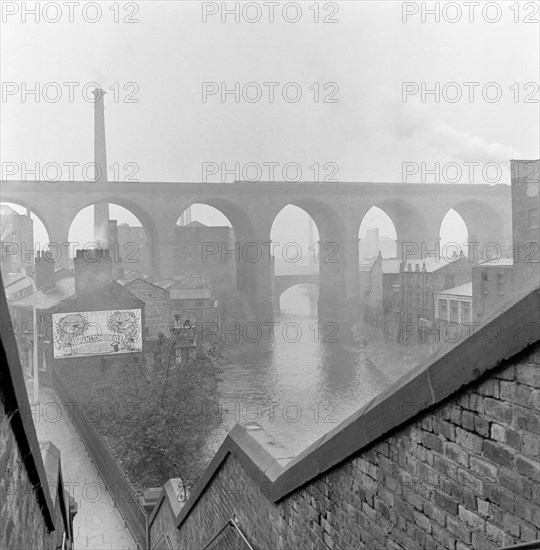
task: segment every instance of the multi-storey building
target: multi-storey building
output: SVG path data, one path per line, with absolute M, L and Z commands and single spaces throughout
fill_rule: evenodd
M 34 240 L 33 221 L 29 214 L 20 214 L 8 205 L 4 204 L 0 206 L 0 266 L 3 274 L 18 271 L 28 272 L 32 271 L 34 264 Z
M 449 322 L 463 324 L 470 324 L 472 320 L 472 282 L 443 291 L 434 293 L 434 317 L 436 321 Z
M 473 310 L 473 322 L 476 324 L 480 323 L 492 310 L 505 303 L 507 297 L 514 292 L 515 284 L 515 271 L 512 259 L 501 258 L 473 265 L 472 274 Z
M 532 288 L 540 285 L 539 249 L 540 235 L 539 211 L 540 207 L 539 183 L 540 161 L 515 160 L 511 162 L 512 172 L 512 220 L 513 242 L 513 259 L 500 258 L 475 265 L 473 269 L 473 323 L 480 324 L 492 312 L 500 308 L 508 307 L 509 303 Z
M 170 301 L 169 314 L 169 326 L 174 326 L 179 323 L 183 323 L 188 322 L 195 327 L 199 331 L 203 331 L 207 326 L 217 327 L 220 321 L 219 306 L 218 300 L 213 297 L 212 290 L 207 281 L 199 277 L 189 276 L 180 276 L 173 278 L 165 278 L 155 284 L 168 292 Z
M 168 290 L 150 282 L 149 280 L 141 278 L 136 278 L 131 280 L 123 279 L 116 281 L 121 284 L 131 293 L 144 302 L 145 321 L 148 331 L 147 335 L 149 340 L 156 340 L 160 334 L 169 336 L 171 315 L 170 314 L 170 299 Z
M 114 252 L 121 258 L 124 270 L 128 270 L 139 271 L 146 275 L 152 275 L 153 271 L 150 250 L 147 244 L 144 228 L 140 226 L 131 226 L 126 223 L 120 223 L 117 227 L 118 250 Z M 114 246 L 114 240 L 110 245 Z
M 540 160 L 531 161 L 523 160 L 512 160 L 511 164 L 512 172 L 512 222 L 515 280 L 517 285 L 527 288 L 540 285 L 540 264 L 539 260 L 540 230 L 539 210 L 540 206 L 540 195 L 539 191 L 540 183 Z
M 401 260 L 397 258 L 385 258 L 379 253 L 378 257 L 360 262 L 360 294 L 363 305 L 363 320 L 372 326 L 385 329 L 394 324 L 393 319 L 400 309 L 400 266 Z
M 239 261 L 239 256 L 236 252 L 235 244 L 232 240 L 232 229 L 226 226 L 208 226 L 196 221 L 184 226 L 175 226 L 175 276 L 195 275 L 209 280 L 213 290 L 235 289 L 235 262 Z
M 143 339 L 146 335 L 144 315 L 144 302 L 112 280 L 112 263 L 108 250 L 78 250 L 74 262 L 74 277 L 66 274 L 57 276 L 54 269 L 54 261 L 50 261 L 45 253 L 36 256 L 35 293 L 29 280 L 18 281 L 12 286 L 21 285 L 20 294 L 10 293 L 9 307 L 14 329 L 20 340 L 22 361 L 27 373 L 32 372 L 34 340 L 37 336 L 38 368 L 50 375 L 53 364 L 74 360 L 78 366 L 91 365 L 102 365 L 107 355 L 112 361 L 117 357 L 125 359 L 125 353 L 142 352 Z M 35 306 L 37 327 L 33 327 L 33 310 Z
M 472 277 L 472 264 L 466 256 L 461 255 L 450 258 L 426 258 L 422 260 L 412 260 L 402 263 L 400 267 L 400 300 L 401 324 L 399 338 L 401 342 L 426 342 L 425 333 L 433 330 L 434 314 L 434 294 L 470 282 Z

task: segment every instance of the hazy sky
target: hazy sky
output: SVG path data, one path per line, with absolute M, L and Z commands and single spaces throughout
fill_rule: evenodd
M 500 183 L 509 183 L 509 158 L 539 158 L 538 89 L 539 71 L 539 45 L 538 24 L 523 22 L 530 13 L 511 11 L 512 2 L 500 2 L 500 21 L 488 23 L 479 9 L 472 24 L 465 9 L 460 22 L 450 23 L 453 12 L 443 13 L 439 24 L 429 15 L 424 23 L 420 11 L 403 22 L 403 3 L 388 1 L 355 1 L 334 3 L 340 9 L 333 15 L 319 4 L 320 18 L 333 17 L 337 23 L 314 23 L 313 2 L 300 2 L 301 16 L 297 23 L 284 21 L 281 5 L 276 8 L 274 23 L 270 23 L 264 5 L 260 22 L 235 21 L 231 14 L 223 24 L 220 12 L 202 21 L 203 2 L 149 1 L 114 4 L 100 1 L 102 14 L 94 24 L 84 18 L 82 6 L 74 8 L 72 23 L 66 7 L 56 23 L 46 21 L 57 17 L 54 7 L 37 22 L 20 8 L 12 15 L 14 2 L 3 2 L 0 60 L 3 85 L 1 135 L 2 163 L 35 164 L 77 162 L 83 165 L 93 160 L 93 105 L 83 98 L 82 87 L 95 81 L 105 89 L 107 145 L 109 166 L 118 162 L 117 179 L 129 177 L 134 162 L 139 169 L 133 177 L 142 181 L 202 181 L 202 163 L 224 163 L 230 168 L 250 162 L 279 162 L 278 173 L 287 162 L 296 162 L 302 169 L 303 180 L 313 180 L 313 164 L 337 166 L 340 181 L 403 181 L 403 163 L 425 163 L 427 170 L 453 161 L 462 169 L 464 183 L 469 173 L 463 162 L 479 162 L 473 181 L 483 183 L 482 169 L 488 161 L 500 165 Z M 261 100 L 235 102 L 232 93 L 222 102 L 218 93 L 202 101 L 202 82 L 209 88 L 256 82 L 262 90 Z M 448 87 L 438 103 L 429 94 L 422 103 L 420 93 L 402 99 L 403 82 L 410 82 L 410 88 L 455 82 L 459 87 Z M 292 231 L 306 233 L 306 219 L 286 212 L 272 238 L 285 241 Z M 76 232 L 81 239 L 88 233 L 91 216 L 83 215 Z M 300 88 L 303 97 L 297 102 L 286 102 L 281 95 L 287 82 L 290 98 Z M 336 103 L 313 102 L 317 86 L 322 99 L 335 90 Z M 476 82 L 474 102 L 469 102 L 465 82 Z M 266 82 L 276 82 L 274 103 L 269 103 Z M 40 102 L 31 93 L 23 97 L 22 87 L 35 88 L 38 82 Z M 67 82 L 79 83 L 70 99 Z M 95 9 L 87 8 L 86 19 L 97 18 Z M 220 3 L 206 3 L 206 11 L 222 7 Z M 421 181 L 421 173 L 410 175 L 406 181 Z M 458 88 L 464 95 L 460 101 L 452 102 Z M 246 16 L 254 18 L 257 9 L 252 5 Z M 115 15 L 131 21 L 135 23 L 115 22 Z M 80 168 L 75 168 L 75 179 L 83 179 Z M 254 85 L 245 92 L 254 98 Z M 492 100 L 498 89 L 501 93 L 500 100 Z M 20 171 L 8 179 L 21 179 Z M 69 179 L 66 167 L 61 179 Z M 487 176 L 497 177 L 497 168 Z M 222 221 L 210 216 L 206 221 Z M 496 12 L 486 14 L 493 20 Z

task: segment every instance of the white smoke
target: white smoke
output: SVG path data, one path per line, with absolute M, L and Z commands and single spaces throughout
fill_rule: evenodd
M 467 162 L 478 162 L 482 163 L 495 162 L 506 166 L 510 159 L 522 157 L 521 153 L 509 145 L 496 142 L 489 142 L 483 137 L 468 131 L 459 129 L 448 123 L 436 117 L 434 113 L 423 106 L 411 104 L 407 104 L 407 106 L 401 105 L 395 117 L 395 135 L 398 140 L 414 141 L 419 151 L 426 150 L 436 151 L 440 156 L 441 160 L 445 157 Z

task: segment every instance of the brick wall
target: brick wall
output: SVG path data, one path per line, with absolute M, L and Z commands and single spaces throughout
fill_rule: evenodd
M 2 527 L 0 531 L 0 549 L 19 549 L 30 548 L 34 549 L 47 548 L 53 548 L 54 532 L 50 532 L 45 523 L 39 502 L 36 497 L 33 485 L 29 479 L 22 457 L 9 421 L 5 414 L 3 406 L 0 407 L 0 515 Z
M 138 279 L 126 284 L 125 288 L 144 302 L 145 323 L 148 328 L 148 335 L 150 339 L 157 339 L 160 332 L 167 336 L 169 335 L 170 320 L 169 322 L 170 310 L 169 292 L 168 291 L 149 282 L 141 279 Z
M 236 515 L 241 528 L 255 549 L 274 549 L 457 550 L 492 550 L 508 545 L 540 539 L 540 344 L 538 340 L 538 291 L 497 317 L 503 331 L 501 338 L 490 346 L 478 340 L 465 342 L 423 364 L 291 461 L 275 439 L 260 428 L 236 426 L 226 439 L 181 512 L 177 516 L 172 547 L 180 549 L 203 547 L 228 519 Z M 505 329 L 534 321 L 532 333 L 519 343 Z M 158 510 L 150 522 L 150 540 L 155 543 L 165 524 Z M 224 539 L 220 548 L 233 548 Z
M 70 512 L 68 499 L 61 478 L 60 453 L 51 443 L 47 444 L 49 470 L 45 467 L 32 418 L 23 411 L 30 411 L 30 406 L 12 328 L 2 283 L 0 279 L 0 323 L 4 329 L 0 341 L 0 549 L 16 550 L 31 549 L 56 549 L 66 532 L 66 550 L 72 548 L 72 518 L 74 510 Z M 47 474 L 53 470 L 58 477 L 52 485 Z
M 176 534 L 175 548 L 195 548 L 207 543 L 226 520 L 236 513 L 242 529 L 255 548 L 327 548 L 379 550 L 420 549 L 490 550 L 509 544 L 540 539 L 540 471 L 539 458 L 540 424 L 540 345 L 533 349 L 486 380 L 400 431 L 275 504 L 271 502 L 234 456 L 229 455 L 219 472 Z M 157 535 L 162 525 L 152 525 L 151 540 Z

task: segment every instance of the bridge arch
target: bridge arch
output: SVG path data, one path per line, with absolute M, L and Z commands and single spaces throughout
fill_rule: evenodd
M 319 274 L 299 274 L 297 275 L 276 275 L 274 279 L 273 294 L 273 303 L 274 311 L 278 314 L 281 310 L 281 298 L 284 293 L 297 286 L 304 285 L 309 285 L 312 287 L 316 287 L 318 294 L 319 290 Z
M 71 237 L 75 229 L 74 225 L 83 218 L 89 217 L 84 223 L 88 223 L 88 219 L 93 218 L 92 207 L 101 204 L 109 204 L 109 219 L 114 220 L 123 211 L 113 208 L 117 212 L 111 212 L 111 206 L 116 207 L 126 211 L 133 216 L 143 229 L 144 233 L 142 244 L 139 234 L 127 233 L 129 241 L 127 246 L 120 244 L 118 252 L 125 270 L 142 271 L 149 275 L 157 275 L 159 263 L 159 248 L 157 244 L 159 240 L 159 232 L 151 214 L 136 202 L 128 199 L 112 197 L 107 197 L 86 203 L 71 219 L 68 225 L 68 239 L 71 245 L 71 252 L 80 245 L 74 245 Z M 81 248 L 90 243 L 95 243 L 96 237 L 93 233 L 93 222 L 92 226 L 92 237 L 89 242 L 74 241 L 80 243 Z M 123 241 L 121 222 L 119 222 L 119 241 Z M 139 227 L 132 224 L 132 228 Z
M 274 243 L 276 231 L 281 236 L 279 240 L 284 241 L 289 248 L 294 247 L 301 256 L 302 261 L 291 262 L 278 250 L 282 266 L 296 265 L 294 269 L 289 267 L 286 273 L 280 274 L 295 275 L 309 273 L 318 273 L 319 281 L 319 290 L 318 311 L 320 316 L 324 318 L 333 318 L 344 314 L 345 291 L 344 284 L 347 261 L 347 253 L 345 249 L 345 226 L 338 212 L 327 204 L 317 200 L 292 197 L 290 201 L 280 209 L 275 216 L 271 225 L 270 238 Z M 301 210 L 304 225 L 295 227 L 300 232 L 298 242 L 295 247 L 294 236 L 285 237 L 290 234 L 290 228 L 278 230 L 277 226 L 283 222 L 279 217 L 286 216 L 289 209 L 288 217 L 293 215 L 291 209 L 298 209 L 295 217 L 297 221 Z M 272 301 L 276 310 L 280 294 L 273 284 Z M 309 242 L 306 234 L 310 223 L 313 243 Z M 276 260 L 274 267 L 276 275 L 280 275 L 279 265 Z M 312 246 L 315 242 L 319 245 Z
M 358 233 L 359 243 L 359 255 L 360 259 L 370 258 L 376 256 L 380 251 L 383 257 L 387 258 L 396 257 L 397 253 L 397 233 L 396 228 L 392 220 L 385 211 L 374 205 L 366 212 L 361 221 Z
M 444 257 L 450 257 L 454 252 L 458 253 L 461 252 L 468 257 L 469 250 L 467 245 L 469 238 L 469 231 L 466 224 L 461 215 L 452 208 L 450 208 L 445 215 L 441 223 L 439 235 L 440 239 L 441 255 Z M 452 235 L 451 239 L 448 235 Z
M 478 243 L 475 259 L 482 261 L 496 254 L 504 254 L 508 252 L 508 247 L 509 243 L 504 239 L 504 224 L 503 220 L 497 211 L 490 205 L 480 200 L 475 199 L 457 201 L 450 207 L 461 216 L 467 228 L 468 238 L 471 242 Z
M 0 205 L 20 207 L 13 209 L 21 213 L 20 208 L 27 210 L 31 213 L 31 217 L 35 224 L 37 219 L 42 226 L 40 233 L 45 232 L 48 240 L 44 243 L 36 239 L 36 227 L 34 227 L 34 240 L 40 242 L 40 244 L 46 244 L 46 242 L 50 242 L 51 236 L 52 235 L 50 225 L 45 215 L 40 210 L 33 205 L 23 200 L 18 199 L 14 200 L 9 197 L 2 195 L 2 200 L 0 201 Z
M 395 228 L 396 236 L 396 253 L 398 257 L 402 257 L 404 252 L 410 257 L 420 257 L 423 246 L 427 249 L 432 248 L 434 242 L 438 240 L 438 233 L 435 237 L 435 230 L 429 226 L 425 216 L 421 210 L 408 201 L 401 199 L 385 199 L 376 202 L 373 206 L 383 211 L 390 219 Z M 358 229 L 359 231 L 362 220 L 358 221 Z
M 245 294 L 251 299 L 255 299 L 258 290 L 257 263 L 264 260 L 265 247 L 258 241 L 255 225 L 245 210 L 233 202 L 225 199 L 215 198 L 198 198 L 186 204 L 179 213 L 178 221 L 187 210 L 199 206 L 211 207 L 227 219 L 227 225 L 232 228 L 231 242 L 208 243 L 215 246 L 209 246 L 202 252 L 209 263 L 215 259 L 225 263 L 231 260 L 233 264 L 237 290 Z M 181 258 L 175 258 L 175 264 L 181 262 Z M 263 254 L 260 258 L 259 253 Z

